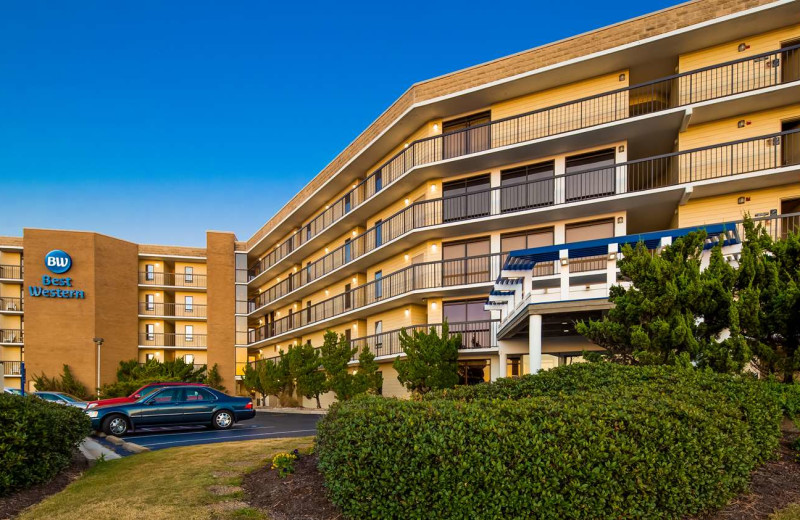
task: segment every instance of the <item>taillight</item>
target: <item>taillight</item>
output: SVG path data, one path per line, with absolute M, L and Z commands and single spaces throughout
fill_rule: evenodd
M 251 402 L 253 401 L 249 402 L 245 405 L 245 409 L 249 410 L 253 408 L 253 403 Z

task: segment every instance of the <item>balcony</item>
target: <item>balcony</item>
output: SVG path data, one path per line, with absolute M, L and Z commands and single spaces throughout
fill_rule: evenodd
M 170 287 L 175 287 L 185 289 L 205 289 L 207 284 L 206 280 L 207 276 L 203 274 L 183 273 L 147 272 L 139 272 L 139 285 L 147 286 Z
M 0 329 L 0 344 L 9 345 L 23 345 L 24 330 L 22 329 Z
M 511 252 L 505 260 L 501 276 L 497 280 L 486 304 L 486 310 L 499 310 L 501 317 L 498 334 L 499 339 L 509 338 L 519 324 L 525 326 L 529 306 L 535 305 L 539 312 L 546 312 L 545 304 L 583 301 L 579 306 L 586 310 L 590 300 L 607 302 L 611 287 L 615 285 L 629 286 L 630 282 L 619 277 L 618 263 L 623 246 L 641 243 L 654 252 L 670 244 L 676 239 L 694 231 L 703 230 L 707 232 L 705 247 L 706 252 L 721 242 L 725 258 L 736 259 L 741 249 L 741 223 L 725 223 L 629 235 L 520 250 Z M 556 265 L 556 272 L 552 275 L 539 276 L 535 268 L 542 263 Z M 796 224 L 797 220 L 786 221 L 791 225 Z
M 173 303 L 139 302 L 139 316 L 146 316 L 169 317 L 192 319 L 205 319 L 207 316 L 207 305 Z
M 184 348 L 191 349 L 205 349 L 207 346 L 207 336 L 204 334 L 196 334 L 160 333 L 155 333 L 139 332 L 139 347 L 146 347 Z
M 6 377 L 21 377 L 21 361 L 1 361 L 3 368 L 3 375 Z
M 206 369 L 208 365 L 204 364 L 192 364 L 193 370 L 195 372 L 202 369 Z M 148 363 L 146 362 L 144 363 L 139 363 L 140 368 L 141 367 L 147 367 Z
M 23 265 L 4 264 L 0 264 L 0 280 L 8 281 L 17 282 L 21 283 L 23 278 Z
M 350 241 L 270 287 L 250 300 L 250 313 L 255 312 L 291 294 L 300 295 L 301 289 L 352 262 L 415 230 L 446 224 L 473 221 L 490 217 L 511 215 L 590 200 L 600 200 L 626 194 L 651 191 L 777 169 L 800 164 L 800 129 L 625 162 L 612 166 L 541 179 L 524 183 L 502 186 L 463 195 L 420 201 L 410 205 Z
M 248 332 L 248 340 L 250 344 L 262 341 L 369 306 L 395 300 L 399 297 L 418 291 L 445 288 L 452 288 L 492 283 L 499 273 L 504 254 L 494 254 L 415 264 L 323 301 Z
M 525 113 L 454 132 L 413 141 L 330 206 L 250 267 L 247 277 L 252 280 L 276 265 L 301 246 L 315 238 L 414 168 L 456 158 L 623 120 L 763 89 L 800 80 L 797 61 L 784 59 L 787 54 L 798 51 L 800 44 L 781 49 L 663 78 Z
M 15 314 L 21 314 L 23 310 L 23 302 L 22 298 L 16 297 L 12 297 L 0 296 L 0 313 Z
M 441 336 L 442 328 L 441 323 L 415 325 L 378 334 L 351 339 L 350 346 L 359 349 L 350 361 L 357 364 L 359 353 L 365 345 L 377 359 L 403 355 L 400 339 L 400 330 L 405 330 L 408 334 L 412 334 L 416 331 L 427 332 L 432 328 Z M 461 341 L 460 351 L 466 352 L 484 349 L 496 348 L 496 333 L 498 320 L 484 320 L 469 322 L 456 322 L 448 324 L 449 332 L 449 337 L 460 336 Z M 274 356 L 249 363 L 252 364 L 263 362 L 277 362 L 281 356 Z

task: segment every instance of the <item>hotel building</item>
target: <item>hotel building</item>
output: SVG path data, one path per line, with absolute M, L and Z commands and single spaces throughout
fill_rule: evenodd
M 22 358 L 29 372 L 55 374 L 67 363 L 91 389 L 97 378 L 97 349 L 92 338 L 102 337 L 99 380 L 110 383 L 119 360 L 184 359 L 197 364 L 217 364 L 228 388 L 239 390 L 244 364 L 273 359 L 293 344 L 321 345 L 326 329 L 346 335 L 355 347 L 369 346 L 381 365 L 384 395 L 405 395 L 391 363 L 400 354 L 399 331 L 441 326 L 446 319 L 452 332 L 461 336 L 460 372 L 463 384 L 516 375 L 578 361 L 583 351 L 597 348 L 575 333 L 575 320 L 600 317 L 609 307 L 608 290 L 619 281 L 617 265 L 621 244 L 643 241 L 653 250 L 698 227 L 723 238 L 726 255 L 734 260 L 742 237 L 738 223 L 746 212 L 756 217 L 777 236 L 793 228 L 800 213 L 800 3 L 796 0 L 697 0 L 413 85 L 249 239 L 240 242 L 230 233 L 209 232 L 205 249 L 139 245 L 92 233 L 25 229 L 22 238 L 0 238 L 0 359 L 5 361 L 5 385 L 12 386 Z M 68 273 L 77 289 L 85 288 L 85 299 L 33 297 L 30 288 L 51 275 L 43 259 L 53 249 L 69 253 L 74 265 Z

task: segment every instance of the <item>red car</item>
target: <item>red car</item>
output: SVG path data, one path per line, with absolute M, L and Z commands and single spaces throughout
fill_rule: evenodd
M 101 406 L 126 404 L 133 403 L 146 396 L 158 389 L 170 386 L 199 386 L 206 387 L 209 385 L 198 383 L 170 382 L 159 382 L 157 383 L 150 383 L 143 386 L 130 395 L 126 397 L 111 398 L 93 401 L 89 402 L 86 409 L 89 409 Z

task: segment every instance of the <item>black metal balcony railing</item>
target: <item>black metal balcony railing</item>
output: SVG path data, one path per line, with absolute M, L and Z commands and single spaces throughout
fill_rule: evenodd
M 5 376 L 21 376 L 21 361 L 0 361 L 3 366 L 3 372 Z
M 204 368 L 208 368 L 206 364 L 200 364 L 194 363 L 192 364 L 194 372 Z M 146 363 L 139 363 L 139 367 L 140 366 L 144 367 L 148 365 L 148 363 L 144 362 Z
M 781 49 L 707 67 L 544 108 L 461 130 L 414 141 L 387 161 L 352 189 L 249 268 L 250 280 L 271 267 L 298 247 L 314 237 L 413 168 L 447 159 L 520 143 L 700 102 L 764 88 L 800 79 L 800 61 L 787 58 L 790 54 L 800 52 L 800 44 Z
M 24 339 L 24 329 L 0 329 L 0 343 L 23 343 Z
M 207 315 L 207 306 L 203 304 L 167 303 L 149 302 L 139 302 L 139 315 L 156 316 L 181 317 L 192 318 L 205 318 Z
M 504 254 L 494 254 L 415 264 L 303 309 L 252 330 L 248 334 L 249 343 L 254 343 L 357 309 L 417 290 L 459 286 L 493 282 L 499 276 Z
M 16 297 L 12 297 L 2 296 L 0 299 L 0 312 L 5 311 L 21 312 L 23 309 L 23 302 L 22 298 Z
M 413 230 L 445 223 L 468 220 L 632 192 L 638 192 L 699 181 L 732 176 L 800 164 L 800 129 L 772 134 L 621 163 L 612 166 L 483 190 L 467 194 L 415 202 L 343 245 L 270 287 L 250 300 L 250 312 L 276 300 L 403 235 Z
M 753 219 L 773 240 L 781 240 L 785 239 L 791 234 L 795 234 L 800 233 L 800 213 L 788 213 L 790 214 L 773 215 L 761 217 L 757 217 Z M 744 230 L 742 222 L 737 222 L 737 229 L 740 237 L 744 238 Z
M 358 361 L 359 355 L 364 346 L 368 347 L 371 353 L 378 357 L 402 354 L 402 348 L 400 342 L 400 331 L 404 330 L 410 335 L 417 331 L 429 332 L 432 327 L 437 333 L 442 334 L 442 322 L 432 324 L 420 324 L 368 336 L 352 339 L 349 344 L 359 350 L 350 361 Z M 480 320 L 480 321 L 448 323 L 449 337 L 461 335 L 461 350 L 465 350 L 496 347 L 494 339 L 494 329 L 499 320 Z M 250 362 L 251 365 L 264 362 L 277 362 L 281 356 L 275 356 Z
M 145 285 L 162 286 L 169 286 L 191 288 L 206 288 L 206 275 L 202 274 L 182 273 L 147 272 L 139 272 L 139 284 Z
M 4 264 L 0 264 L 0 279 L 10 279 L 21 280 L 23 276 L 23 267 L 20 265 Z
M 194 348 L 207 346 L 207 336 L 204 334 L 189 334 L 167 333 L 155 333 L 139 332 L 139 346 L 169 347 L 179 347 Z

